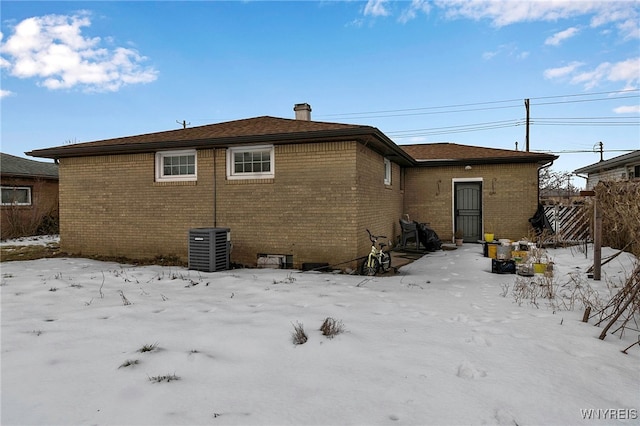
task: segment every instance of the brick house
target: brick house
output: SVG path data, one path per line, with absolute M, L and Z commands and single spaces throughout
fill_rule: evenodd
M 256 266 L 258 256 L 268 254 L 284 256 L 288 267 L 300 268 L 306 263 L 327 263 L 344 267 L 356 267 L 355 259 L 368 253 L 370 245 L 365 228 L 397 242 L 400 232 L 398 220 L 406 213 L 432 225 L 443 239 L 452 237 L 453 227 L 451 185 L 464 182 L 480 182 L 481 191 L 498 204 L 484 205 L 490 214 L 512 215 L 504 224 L 504 236 L 521 237 L 537 205 L 537 169 L 554 160 L 556 156 L 495 149 L 477 159 L 459 160 L 429 165 L 417 146 L 398 146 L 378 129 L 368 126 L 311 121 L 309 104 L 297 104 L 295 120 L 265 116 L 197 127 L 35 150 L 28 155 L 57 159 L 60 166 L 61 250 L 78 254 L 94 254 L 146 258 L 162 255 L 176 255 L 187 260 L 189 228 L 218 227 L 230 228 L 233 246 L 232 262 Z M 513 188 L 527 188 L 519 199 Z M 502 191 L 496 189 L 497 180 L 505 184 Z M 438 180 L 441 194 L 432 193 Z M 469 175 L 468 164 L 478 173 Z M 505 191 L 510 178 L 511 191 Z M 523 208 L 515 208 L 514 200 Z
M 0 153 L 0 181 L 1 185 L 0 226 L 2 239 L 34 235 L 43 228 L 43 221 L 47 221 L 49 227 L 53 223 L 57 223 L 58 213 L 58 168 L 56 164 L 31 160 L 3 153 Z

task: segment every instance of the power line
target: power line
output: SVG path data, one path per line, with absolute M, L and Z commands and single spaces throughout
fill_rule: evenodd
M 464 125 L 412 130 L 400 131 L 392 131 L 385 133 L 391 137 L 399 139 L 422 136 L 430 136 L 446 134 L 472 132 L 486 130 L 490 130 L 513 127 L 521 126 L 525 124 L 524 120 L 505 120 L 507 121 L 502 121 L 479 123 Z
M 587 153 L 600 153 L 600 150 L 561 150 L 557 151 L 541 150 L 532 150 L 532 152 L 536 152 L 554 154 L 564 154 Z M 633 152 L 633 149 L 603 149 L 602 151 L 603 153 L 612 152 Z
M 604 101 L 621 99 L 630 98 L 635 98 L 639 95 L 631 95 L 629 96 L 624 96 L 608 97 L 591 99 L 573 100 L 562 101 L 554 102 L 550 102 L 536 103 L 537 106 L 544 105 L 552 105 L 570 103 L 582 103 L 587 102 Z
M 512 108 L 517 108 L 521 107 L 522 99 L 510 99 L 503 100 L 458 104 L 439 106 L 387 110 L 359 112 L 353 112 L 319 115 L 319 117 L 329 117 L 347 119 L 380 118 L 403 116 L 438 114 L 465 112 L 488 110 Z M 574 103 L 604 101 L 639 97 L 639 94 L 631 95 L 631 93 L 639 93 L 640 89 L 624 89 L 626 90 L 599 92 L 595 92 L 587 94 L 571 94 L 540 97 L 532 97 L 527 99 L 536 100 L 585 97 L 589 96 L 619 94 L 627 94 L 623 96 L 614 96 L 602 97 L 591 99 L 566 100 L 562 101 L 535 103 L 535 105 L 551 105 L 569 103 Z M 487 106 L 498 104 L 507 104 L 514 103 L 513 105 L 495 106 Z
M 468 124 L 452 126 L 416 129 L 397 131 L 389 131 L 385 132 L 388 136 L 399 139 L 423 136 L 433 136 L 447 134 L 462 133 L 505 128 L 522 126 L 526 124 L 526 119 L 519 119 L 515 120 L 507 120 Z M 634 118 L 626 118 L 627 121 L 603 121 L 615 119 L 617 117 L 604 117 L 602 119 L 591 117 L 593 118 L 574 118 L 570 119 L 564 118 L 557 118 L 535 119 L 530 121 L 530 125 L 535 126 L 562 126 L 566 127 L 579 126 L 607 127 L 614 126 L 636 126 L 640 125 L 640 119 Z

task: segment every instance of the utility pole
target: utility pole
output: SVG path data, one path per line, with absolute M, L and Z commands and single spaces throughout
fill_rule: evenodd
M 603 143 L 601 140 L 599 143 L 600 160 L 601 163 L 603 160 Z
M 177 123 L 182 125 L 184 130 L 185 128 L 186 130 L 186 126 L 192 124 L 189 122 L 188 124 L 185 119 L 181 122 L 177 120 L 176 121 Z
M 526 111 L 526 123 L 525 148 L 526 146 L 525 151 L 529 153 L 530 147 L 529 136 L 530 114 L 530 98 L 529 100 L 528 98 L 524 100 L 524 103 Z

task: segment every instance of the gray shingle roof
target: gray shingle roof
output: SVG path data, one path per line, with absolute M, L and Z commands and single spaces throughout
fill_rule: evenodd
M 481 147 L 465 145 L 453 143 L 424 143 L 426 144 L 404 145 L 399 146 L 404 150 L 423 166 L 433 165 L 432 166 L 462 163 L 474 164 L 491 163 L 535 163 L 544 164 L 559 158 L 551 154 Z
M 195 127 L 102 140 L 35 150 L 26 153 L 30 156 L 52 158 L 146 152 L 173 149 L 227 147 L 236 144 L 318 142 L 336 140 L 359 140 L 388 158 L 403 165 L 435 166 L 451 164 L 530 163 L 545 164 L 559 158 L 550 154 L 478 147 L 449 143 L 440 143 L 398 146 L 378 129 L 370 126 L 312 121 L 261 116 L 257 117 Z
M 36 161 L 15 156 L 8 154 L 0 153 L 0 172 L 3 176 L 24 177 L 29 177 L 52 178 L 58 179 L 58 165 L 53 163 Z
M 613 158 L 589 165 L 575 170 L 574 173 L 592 173 L 624 166 L 625 165 L 634 164 L 640 162 L 640 150 L 636 150 L 623 155 L 618 156 Z
M 149 152 L 172 149 L 202 149 L 233 146 L 238 144 L 319 142 L 339 140 L 360 140 L 374 147 L 384 155 L 402 164 L 410 164 L 413 159 L 376 128 L 369 126 L 311 121 L 263 116 L 195 127 L 74 144 L 35 150 L 26 153 L 32 157 L 59 158 L 83 156 Z

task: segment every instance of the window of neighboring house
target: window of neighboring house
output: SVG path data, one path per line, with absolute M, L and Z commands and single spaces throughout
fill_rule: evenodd
M 185 150 L 181 151 L 156 152 L 156 181 L 190 181 L 197 180 L 197 158 L 195 150 Z
M 232 147 L 227 150 L 227 179 L 247 179 L 274 178 L 274 148 L 271 144 L 270 146 L 256 146 Z
M 2 186 L 1 189 L 1 205 L 8 205 L 27 206 L 32 204 L 31 187 L 12 187 Z
M 384 184 L 387 185 L 391 185 L 391 169 L 392 169 L 391 165 L 391 161 L 385 158 L 384 161 Z

